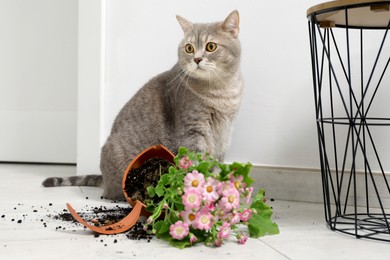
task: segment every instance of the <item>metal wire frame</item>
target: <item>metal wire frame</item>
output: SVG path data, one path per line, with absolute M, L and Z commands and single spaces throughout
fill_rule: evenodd
M 316 19 L 316 14 L 311 15 L 308 22 L 310 41 L 316 119 L 323 191 L 325 219 L 330 229 L 358 237 L 390 242 L 390 213 L 386 213 L 386 208 L 381 197 L 390 194 L 390 188 L 377 147 L 372 129 L 374 127 L 385 127 L 390 126 L 390 117 L 368 117 L 369 113 L 378 91 L 383 86 L 382 82 L 390 62 L 390 57 L 388 57 L 376 85 L 373 83 L 374 72 L 378 72 L 378 62 L 383 52 L 383 47 L 388 37 L 388 32 L 390 28 L 390 20 L 386 28 L 353 28 L 348 26 L 348 9 L 354 7 L 344 7 L 346 24 L 340 28 L 320 28 L 319 23 Z M 383 34 L 380 46 L 376 54 L 375 60 L 366 83 L 364 79 L 364 42 L 365 30 L 380 29 Z M 360 75 L 352 74 L 350 30 L 359 30 L 360 48 Z M 344 30 L 346 58 L 342 58 L 340 48 L 334 30 Z M 357 167 L 359 156 L 363 162 L 364 169 L 362 174 L 358 173 Z M 357 178 L 364 178 L 365 188 L 358 190 Z M 344 142 L 339 142 L 340 127 L 344 127 Z M 374 165 L 380 169 L 378 178 L 377 173 L 372 172 Z M 344 116 L 336 116 L 336 109 L 343 111 Z M 346 82 L 347 88 L 343 87 L 342 81 Z M 336 100 L 342 103 L 336 107 Z M 383 185 L 384 188 L 379 189 L 378 185 Z M 369 157 L 369 150 L 373 155 Z M 359 84 L 353 84 L 356 80 Z M 375 210 L 371 205 L 375 204 Z M 341 73 L 341 78 L 337 73 Z

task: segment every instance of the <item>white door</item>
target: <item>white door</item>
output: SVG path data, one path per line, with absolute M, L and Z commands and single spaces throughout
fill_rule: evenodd
M 33 162 L 76 163 L 77 135 L 77 60 L 78 0 L 0 0 L 0 161 Z

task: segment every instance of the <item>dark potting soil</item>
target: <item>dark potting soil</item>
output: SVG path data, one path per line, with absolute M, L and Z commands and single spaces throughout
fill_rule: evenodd
M 148 199 L 152 199 L 157 204 L 160 200 L 156 195 L 154 198 L 150 198 L 146 189 L 150 186 L 156 186 L 162 174 L 168 172 L 169 168 L 172 164 L 167 160 L 159 158 L 151 158 L 135 169 L 130 170 L 127 176 L 125 183 L 125 191 L 130 198 L 134 201 L 139 200 L 143 202 Z
M 144 163 L 139 167 L 130 171 L 125 182 L 125 191 L 133 200 L 137 200 L 145 201 L 146 199 L 150 199 L 147 192 L 147 187 L 152 186 L 156 186 L 162 174 L 168 171 L 171 164 L 169 161 L 158 158 L 152 158 Z M 84 209 L 77 213 L 88 222 L 97 226 L 104 226 L 118 222 L 128 215 L 132 209 L 131 207 L 119 207 L 118 205 L 113 207 L 108 208 L 104 206 L 96 207 L 87 207 Z M 143 221 L 138 221 L 131 229 L 124 233 L 124 234 L 127 239 L 138 240 L 147 240 L 149 243 L 153 236 L 153 235 L 143 229 L 144 224 Z M 72 225 L 80 225 L 65 208 L 62 212 L 52 213 L 45 215 L 52 219 L 63 221 L 63 224 L 56 227 L 56 230 L 64 230 L 73 229 L 72 226 L 67 225 L 64 223 L 68 223 Z M 42 206 L 38 209 L 34 205 L 32 208 L 34 215 L 38 214 L 42 211 L 51 212 L 47 207 Z M 27 214 L 23 216 L 23 220 L 12 218 L 11 221 L 20 225 L 24 225 Z M 35 220 L 42 222 L 44 227 L 49 227 L 44 218 L 38 218 Z M 0 218 L 3 222 L 9 219 L 5 214 L 1 214 Z M 153 198 L 155 204 L 159 201 L 157 197 Z M 49 202 L 48 206 L 51 208 L 54 204 Z M 99 237 L 101 238 L 99 234 L 95 234 L 95 237 Z M 22 204 L 18 204 L 18 208 L 22 206 Z M 114 243 L 118 242 L 115 238 Z M 16 206 L 13 210 L 17 210 Z M 117 238 L 120 238 L 119 233 Z M 85 199 L 89 199 L 87 196 Z
M 131 207 L 121 207 L 117 206 L 113 208 L 108 208 L 104 206 L 96 207 L 92 207 L 91 209 L 84 212 L 78 212 L 79 215 L 88 222 L 92 223 L 96 226 L 100 226 L 109 225 L 118 222 L 130 213 L 132 209 Z M 77 222 L 70 213 L 66 212 L 62 212 L 57 214 L 52 218 L 64 221 Z
M 151 158 L 135 169 L 132 169 L 128 174 L 125 183 L 125 192 L 130 196 L 132 200 L 136 200 L 145 201 L 146 199 L 150 199 L 147 192 L 147 187 L 152 186 L 156 186 L 162 174 L 168 171 L 171 164 L 169 161 L 159 158 Z M 130 213 L 132 209 L 131 207 L 121 207 L 117 206 L 113 208 L 108 208 L 104 206 L 90 208 L 78 213 L 82 218 L 96 226 L 103 226 L 112 224 L 120 221 Z M 138 221 L 132 228 L 125 233 L 126 237 L 133 240 L 146 240 L 149 242 L 153 236 L 143 229 L 144 222 Z M 77 223 L 77 222 L 66 209 L 65 211 L 57 214 L 53 218 L 68 222 Z M 156 196 L 152 199 L 156 204 L 159 200 Z M 65 229 L 61 226 L 55 229 Z M 95 234 L 95 237 L 99 237 L 99 234 Z
M 98 207 L 92 207 L 91 209 L 84 212 L 78 212 L 79 215 L 88 222 L 92 223 L 96 226 L 103 226 L 112 224 L 120 221 L 130 213 L 132 209 L 131 207 L 121 207 L 117 206 L 113 208 L 108 208 L 104 206 Z M 144 222 L 138 221 L 133 227 L 124 233 L 127 238 L 133 240 L 147 240 L 149 243 L 153 236 L 143 229 Z M 73 223 L 78 224 L 71 214 L 66 211 L 64 211 L 53 216 L 54 219 L 60 220 Z M 65 229 L 60 226 L 55 228 L 56 230 Z M 100 234 L 96 233 L 95 232 L 94 236 L 99 238 Z

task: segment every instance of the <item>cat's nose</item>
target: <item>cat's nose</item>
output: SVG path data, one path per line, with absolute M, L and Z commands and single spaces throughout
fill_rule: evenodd
M 195 63 L 198 64 L 202 61 L 202 58 L 194 58 Z

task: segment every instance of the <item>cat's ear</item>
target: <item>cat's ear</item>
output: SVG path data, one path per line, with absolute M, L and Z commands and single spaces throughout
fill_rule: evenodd
M 189 21 L 186 19 L 182 17 L 177 15 L 176 17 L 184 33 L 185 34 L 186 34 L 192 30 L 193 26 L 193 24 Z
M 239 33 L 239 24 L 240 20 L 239 18 L 239 14 L 237 10 L 232 11 L 229 15 L 225 20 L 222 25 L 223 30 L 230 33 L 233 37 L 237 38 Z

